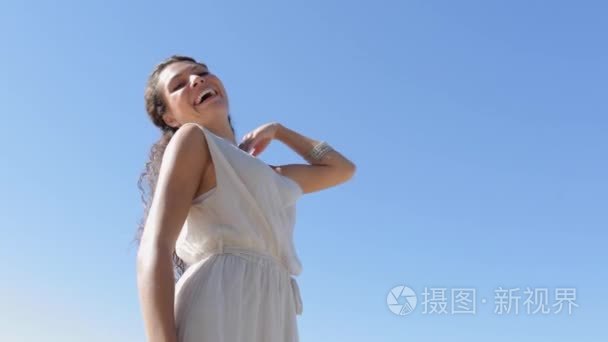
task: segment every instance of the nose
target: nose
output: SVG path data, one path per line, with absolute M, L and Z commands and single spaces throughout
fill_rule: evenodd
M 205 81 L 205 79 L 199 75 L 193 74 L 195 75 L 190 75 L 190 82 L 192 86 L 192 87 L 196 87 L 199 83 L 204 83 Z

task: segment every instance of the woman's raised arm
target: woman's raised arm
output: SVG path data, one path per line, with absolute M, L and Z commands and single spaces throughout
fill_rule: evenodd
M 289 177 L 298 183 L 304 193 L 308 193 L 317 191 L 337 185 L 345 182 L 352 178 L 356 170 L 356 165 L 336 150 L 332 150 L 325 154 L 321 161 L 309 160 L 307 158 L 307 154 L 319 141 L 305 136 L 282 125 L 279 123 L 276 132 L 276 139 L 282 142 L 307 160 L 309 164 L 287 164 L 276 167 L 275 170 L 285 176 Z

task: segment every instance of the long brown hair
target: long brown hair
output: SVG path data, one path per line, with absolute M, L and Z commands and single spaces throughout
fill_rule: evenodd
M 141 194 L 141 198 L 144 208 L 144 212 L 136 233 L 135 240 L 139 246 L 156 187 L 160 167 L 163 155 L 167 146 L 177 129 L 166 124 L 162 117 L 166 112 L 167 108 L 164 98 L 158 88 L 159 76 L 162 71 L 168 66 L 173 63 L 186 61 L 187 62 L 198 63 L 195 59 L 187 56 L 173 55 L 157 65 L 150 74 L 146 85 L 144 97 L 146 110 L 154 125 L 158 127 L 161 131 L 161 136 L 157 142 L 152 145 L 149 154 L 149 159 L 146 163 L 143 171 L 140 176 L 137 184 Z M 173 250 L 174 275 L 176 280 L 182 275 L 186 267 L 185 263 L 177 255 Z M 228 114 L 228 120 L 232 130 L 236 135 L 231 119 L 230 114 Z

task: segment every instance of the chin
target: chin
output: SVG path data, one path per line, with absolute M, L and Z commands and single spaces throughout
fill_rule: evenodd
M 228 110 L 226 106 L 211 106 L 213 107 L 206 108 L 203 110 L 198 109 L 200 110 L 195 109 L 195 113 L 199 114 L 198 115 L 203 117 L 216 116 L 220 117 L 227 116 Z

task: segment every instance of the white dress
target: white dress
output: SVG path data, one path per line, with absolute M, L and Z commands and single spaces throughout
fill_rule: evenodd
M 295 250 L 293 242 L 296 202 L 302 194 L 302 188 L 294 181 L 276 172 L 260 159 L 245 152 L 228 140 L 216 135 L 205 127 L 194 123 L 187 123 L 198 126 L 204 134 L 209 148 L 216 176 L 216 187 L 201 195 L 193 201 L 185 223 L 176 243 L 176 253 L 189 266 L 175 285 L 175 317 L 179 342 L 290 342 L 299 340 L 296 315 L 302 314 L 302 303 L 298 286 L 294 277 L 300 274 L 302 267 Z

